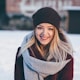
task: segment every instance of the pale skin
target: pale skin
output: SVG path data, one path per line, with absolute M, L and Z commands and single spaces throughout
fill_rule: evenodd
M 38 25 L 37 26 L 35 30 L 35 35 L 38 40 L 41 44 L 41 45 L 45 46 L 50 43 L 54 36 L 54 28 L 56 27 L 49 23 L 42 23 Z

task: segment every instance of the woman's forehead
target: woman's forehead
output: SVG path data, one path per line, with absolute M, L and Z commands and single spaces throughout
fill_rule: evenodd
M 49 23 L 42 23 L 38 25 L 37 26 L 37 27 L 41 26 L 42 27 L 47 27 L 45 26 L 50 27 L 54 28 L 55 26 Z

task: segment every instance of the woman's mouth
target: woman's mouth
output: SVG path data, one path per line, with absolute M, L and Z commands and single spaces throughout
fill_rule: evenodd
M 49 38 L 45 37 L 39 37 L 43 40 L 47 40 Z

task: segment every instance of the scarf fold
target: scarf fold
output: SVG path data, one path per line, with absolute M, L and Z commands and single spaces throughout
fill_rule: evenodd
M 31 56 L 30 55 L 29 51 L 28 50 L 27 48 L 25 51 L 19 54 L 20 56 L 22 53 L 23 58 L 23 62 L 24 74 L 25 80 L 44 80 L 44 78 L 50 75 L 53 75 L 57 73 L 64 68 L 67 63 L 70 62 L 71 59 L 66 60 L 61 62 L 56 62 L 44 61 Z M 30 39 L 33 34 L 33 32 L 30 33 L 30 34 L 25 37 L 23 42 L 21 46 L 21 47 Z
M 60 70 L 64 68 L 64 67 L 70 60 L 71 59 L 60 62 L 55 62 L 43 61 L 30 56 L 29 53 L 28 49 L 27 51 L 26 49 L 22 55 L 23 57 L 23 64 L 24 68 L 25 80 L 44 80 L 44 78 L 50 75 L 53 75 L 60 71 Z

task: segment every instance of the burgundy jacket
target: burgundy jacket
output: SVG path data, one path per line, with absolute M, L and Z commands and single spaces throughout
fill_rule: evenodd
M 71 61 L 60 71 L 54 75 L 50 75 L 43 80 L 73 80 L 73 58 L 69 55 L 68 54 L 67 59 L 71 59 Z M 14 80 L 25 80 L 24 77 L 23 63 L 23 59 L 22 55 L 19 57 L 17 57 L 17 56 L 19 52 L 20 48 L 19 46 L 17 53 L 15 63 L 14 77 Z M 34 57 L 34 56 L 39 59 L 44 60 L 45 60 L 40 54 L 36 54 L 40 52 L 35 48 L 37 47 L 33 46 L 30 48 L 29 49 L 30 55 Z M 35 54 L 33 54 L 34 51 Z M 32 50 L 33 50 L 33 51 L 32 52 Z

